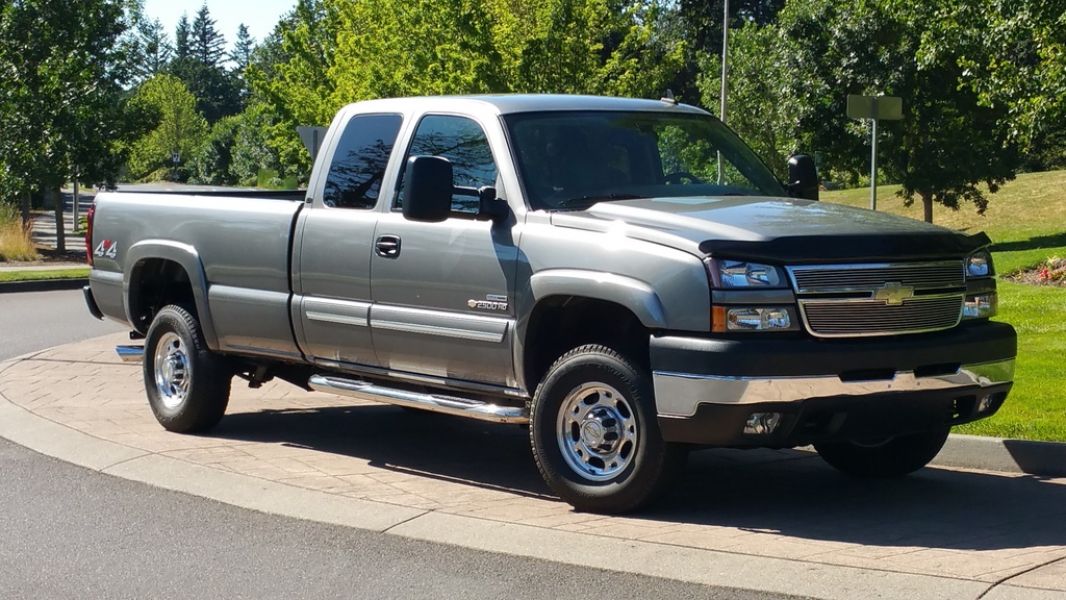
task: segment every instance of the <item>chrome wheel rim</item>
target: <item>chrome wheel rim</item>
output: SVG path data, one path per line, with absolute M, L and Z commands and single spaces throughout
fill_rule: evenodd
M 593 382 L 581 385 L 570 392 L 562 402 L 557 421 L 557 440 L 564 460 L 573 472 L 590 482 L 602 482 L 614 478 L 631 464 L 635 456 L 638 442 L 637 423 L 631 404 L 618 390 L 604 383 Z
M 184 345 L 180 337 L 175 333 L 169 332 L 163 334 L 156 346 L 153 365 L 156 386 L 158 394 L 164 406 L 169 409 L 173 409 L 181 405 L 187 398 L 191 381 L 191 365 Z

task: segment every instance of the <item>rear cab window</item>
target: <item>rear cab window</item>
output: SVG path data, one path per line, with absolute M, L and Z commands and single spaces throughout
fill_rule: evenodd
M 353 116 L 347 123 L 332 158 L 323 192 L 323 203 L 325 207 L 352 209 L 372 209 L 377 203 L 388 162 L 402 123 L 402 117 L 398 114 L 366 114 Z

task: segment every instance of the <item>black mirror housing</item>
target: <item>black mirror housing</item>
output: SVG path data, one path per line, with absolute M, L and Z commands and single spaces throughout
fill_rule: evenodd
M 815 201 L 819 200 L 819 180 L 815 163 L 811 156 L 803 154 L 796 154 L 788 160 L 788 181 L 787 186 L 789 194 L 793 197 Z
M 452 164 L 447 158 L 435 156 L 415 156 L 408 159 L 406 190 L 402 208 L 405 219 L 424 222 L 441 222 L 447 220 L 451 212 L 454 182 Z

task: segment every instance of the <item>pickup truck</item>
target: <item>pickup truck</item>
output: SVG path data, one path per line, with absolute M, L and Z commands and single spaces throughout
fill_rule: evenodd
M 895 216 L 818 201 L 818 177 L 811 157 L 793 156 L 782 183 L 736 135 L 708 112 L 678 102 L 560 95 L 388 98 L 342 108 L 325 135 L 306 192 L 187 193 L 102 193 L 96 200 L 87 242 L 93 267 L 85 296 L 91 314 L 126 323 L 142 344 L 117 348 L 125 359 L 142 362 L 147 401 L 162 427 L 177 432 L 207 431 L 223 417 L 235 375 L 254 387 L 276 377 L 308 389 L 528 428 L 533 457 L 550 489 L 579 510 L 618 513 L 646 506 L 680 471 L 693 447 L 784 448 L 812 445 L 829 464 L 853 476 L 892 477 L 922 469 L 940 451 L 952 426 L 990 416 L 1001 407 L 1012 385 L 1017 338 L 1010 325 L 991 321 L 998 303 L 989 239 Z

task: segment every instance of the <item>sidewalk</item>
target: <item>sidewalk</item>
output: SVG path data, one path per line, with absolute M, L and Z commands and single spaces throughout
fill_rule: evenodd
M 704 583 L 825 598 L 1066 598 L 1066 480 L 1013 474 L 933 468 L 899 481 L 861 481 L 844 478 L 809 454 L 787 451 L 705 451 L 694 454 L 683 481 L 658 509 L 631 517 L 607 517 L 575 512 L 549 495 L 530 458 L 527 431 L 309 393 L 277 381 L 251 391 L 237 379 L 226 419 L 208 436 L 168 434 L 155 423 L 145 400 L 139 366 L 119 363 L 112 346 L 129 342 L 122 334 L 49 350 L 0 366 L 0 435 L 90 468 L 261 510 L 370 528 L 394 534 L 496 551 Z

